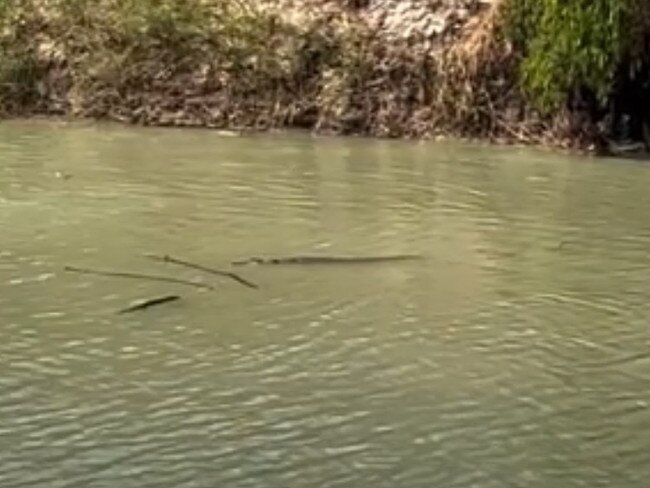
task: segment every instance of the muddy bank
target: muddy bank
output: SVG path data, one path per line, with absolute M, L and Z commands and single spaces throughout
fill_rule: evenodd
M 59 115 L 105 119 L 145 125 L 265 130 L 275 128 L 299 128 L 335 134 L 358 134 L 385 137 L 419 137 L 453 136 L 600 150 L 609 131 L 594 117 L 585 117 L 586 110 L 563 107 L 548 114 L 538 110 L 522 90 L 518 75 L 522 54 L 503 32 L 503 17 L 508 2 L 493 0 L 269 0 L 262 2 L 199 0 L 139 1 L 99 0 L 89 9 L 85 0 L 30 0 L 5 8 L 2 18 L 0 69 L 0 112 L 4 116 Z

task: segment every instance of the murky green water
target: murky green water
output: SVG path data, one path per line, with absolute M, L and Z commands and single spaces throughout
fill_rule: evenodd
M 647 487 L 650 473 L 650 167 L 642 163 L 580 159 L 530 151 L 455 145 L 284 137 L 229 138 L 202 131 L 176 131 L 34 123 L 0 124 L 0 487 L 163 487 L 358 488 Z M 252 255 L 423 253 L 424 261 L 364 265 L 253 267 L 236 270 L 261 287 L 256 291 L 224 279 L 152 261 L 142 255 L 152 251 L 226 269 L 231 260 Z M 180 285 L 65 273 L 65 265 L 165 275 L 215 283 L 212 293 Z M 181 294 L 182 300 L 132 314 L 114 313 L 137 300 L 170 293 Z

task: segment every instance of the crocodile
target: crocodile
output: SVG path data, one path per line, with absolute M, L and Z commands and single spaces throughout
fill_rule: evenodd
M 376 256 L 328 256 L 306 255 L 297 255 L 299 256 L 279 257 L 265 258 L 256 256 L 245 259 L 231 262 L 231 264 L 237 266 L 251 264 L 265 265 L 300 264 L 308 265 L 309 264 L 351 264 L 374 263 L 422 259 L 421 255 L 398 255 Z

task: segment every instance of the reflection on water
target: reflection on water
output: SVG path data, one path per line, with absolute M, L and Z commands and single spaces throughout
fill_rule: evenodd
M 650 462 L 646 432 L 650 426 L 650 336 L 649 313 L 650 168 L 634 162 L 575 160 L 532 151 L 465 145 L 283 137 L 221 138 L 213 133 L 38 123 L 6 123 L 0 127 L 0 229 L 0 484 L 3 488 L 44 486 L 125 487 L 536 487 L 647 486 Z M 231 260 L 253 255 L 422 253 L 426 260 L 351 266 L 255 266 L 236 269 L 261 289 L 247 289 L 229 280 L 147 260 L 143 253 L 167 253 L 198 263 L 226 268 Z M 64 273 L 65 265 L 157 274 L 215 283 L 214 293 L 172 284 Z M 134 300 L 179 293 L 182 300 L 134 314 L 115 314 Z

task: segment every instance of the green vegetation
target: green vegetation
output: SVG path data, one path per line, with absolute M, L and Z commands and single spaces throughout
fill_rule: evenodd
M 523 57 L 520 70 L 521 82 L 526 91 L 538 107 L 548 112 L 560 109 L 574 92 L 582 87 L 591 90 L 604 105 L 611 92 L 617 71 L 623 61 L 636 62 L 644 54 L 642 48 L 643 38 L 650 30 L 650 25 L 644 17 L 650 8 L 641 0 L 574 0 L 568 1 L 546 0 L 518 0 L 509 2 L 507 8 L 507 34 Z
M 7 108 L 19 108 L 31 103 L 37 96 L 37 83 L 43 74 L 35 55 L 33 43 L 29 42 L 24 35 L 21 23 L 22 19 L 17 0 L 8 0 L 0 4 L 0 99 Z
M 478 25 L 447 40 L 442 54 L 377 37 L 343 9 L 339 16 L 291 20 L 278 11 L 263 9 L 263 0 L 5 0 L 0 3 L 0 115 L 69 114 L 146 124 L 240 128 L 301 127 L 345 133 L 361 133 L 383 136 L 420 136 L 442 134 L 557 143 L 571 137 L 560 122 L 575 95 L 584 89 L 594 94 L 601 109 L 611 104 L 620 72 L 640 71 L 639 66 L 649 58 L 644 43 L 650 32 L 650 9 L 645 0 L 503 0 L 494 4 Z

